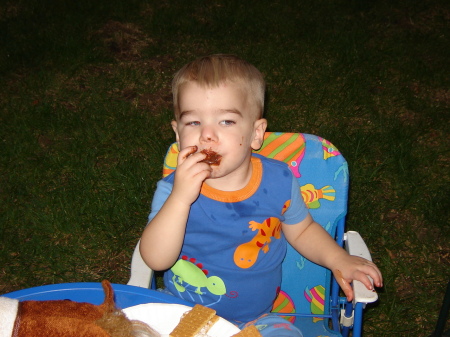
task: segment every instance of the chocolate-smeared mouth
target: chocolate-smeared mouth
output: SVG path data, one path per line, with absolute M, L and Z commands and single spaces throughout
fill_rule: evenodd
M 219 165 L 221 160 L 222 156 L 210 149 L 204 149 L 201 151 L 200 152 L 206 155 L 206 158 L 199 162 L 210 164 L 208 165 Z

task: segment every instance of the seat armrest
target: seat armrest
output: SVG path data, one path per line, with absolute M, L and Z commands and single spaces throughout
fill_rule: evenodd
M 358 232 L 352 231 L 348 231 L 344 236 L 345 243 L 344 243 L 346 251 L 351 255 L 361 257 L 366 259 L 372 261 L 370 253 L 364 241 Z M 353 289 L 354 293 L 354 302 L 371 303 L 377 301 L 378 297 L 377 293 L 373 290 L 367 289 L 365 285 L 359 281 L 354 280 L 352 284 Z M 373 286 L 373 280 L 369 277 L 371 281 Z
M 144 288 L 150 288 L 151 281 L 153 276 L 153 270 L 147 266 L 148 265 L 144 262 L 140 253 L 140 241 L 138 241 L 133 253 L 131 265 L 131 275 L 129 280 L 127 284 L 128 285 L 136 286 Z

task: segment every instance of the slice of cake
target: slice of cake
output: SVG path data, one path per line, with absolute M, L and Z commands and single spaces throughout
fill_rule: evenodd
M 219 320 L 219 316 L 216 315 L 216 311 L 198 304 L 196 304 L 191 310 L 183 314 L 178 324 L 170 334 L 171 337 L 208 337 L 207 333 L 210 328 Z M 252 325 L 245 328 L 238 333 L 230 337 L 261 337 L 261 335 L 255 326 Z
M 179 323 L 170 334 L 171 337 L 189 337 L 206 335 L 207 331 L 214 325 L 219 318 L 216 314 L 216 311 L 198 304 L 196 304 L 192 309 L 184 314 L 181 318 Z

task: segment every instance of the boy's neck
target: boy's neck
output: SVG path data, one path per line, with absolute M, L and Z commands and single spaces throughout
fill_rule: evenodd
M 225 176 L 220 178 L 216 178 L 206 179 L 205 182 L 208 186 L 221 191 L 228 191 L 226 192 L 236 191 L 240 190 L 247 186 L 252 176 L 253 168 L 251 160 L 249 160 L 247 165 L 241 167 L 239 171 L 233 172 Z

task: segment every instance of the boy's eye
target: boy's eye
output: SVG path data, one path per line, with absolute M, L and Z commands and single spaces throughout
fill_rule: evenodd
M 191 126 L 196 126 L 200 125 L 200 122 L 198 121 L 190 121 L 192 122 L 187 122 L 186 125 Z
M 223 125 L 228 126 L 236 124 L 236 122 L 231 120 L 223 120 L 225 121 L 221 121 L 220 124 Z

